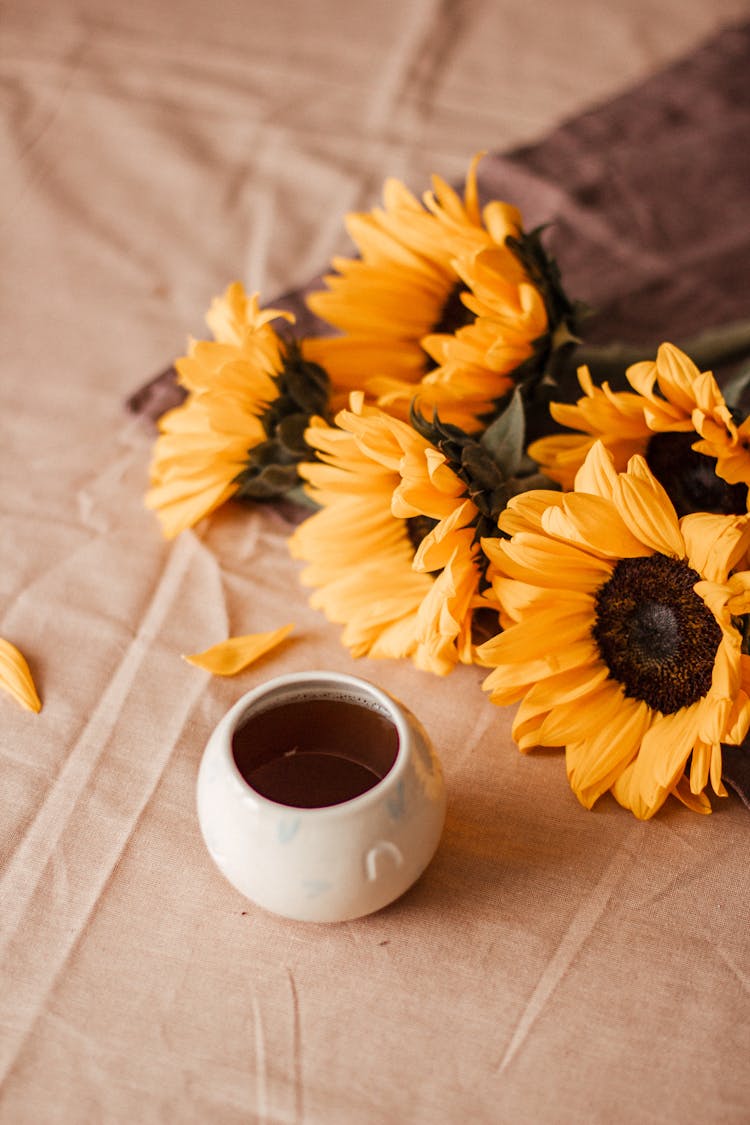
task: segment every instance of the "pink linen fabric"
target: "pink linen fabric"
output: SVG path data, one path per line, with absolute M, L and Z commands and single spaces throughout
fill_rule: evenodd
M 271 299 L 305 284 L 345 242 L 342 215 L 375 204 L 383 176 L 396 174 L 418 190 L 432 171 L 459 182 L 474 150 L 519 151 L 594 104 L 635 86 L 748 12 L 734 0 L 625 5 L 472 3 L 251 3 L 114 4 L 109 0 L 6 3 L 1 21 L 4 268 L 0 276 L 3 358 L 0 382 L 0 632 L 26 653 L 45 705 L 37 718 L 0 696 L 0 1117 L 6 1123 L 312 1123 L 324 1125 L 479 1122 L 745 1122 L 750 1104 L 747 1009 L 750 969 L 748 812 L 732 797 L 705 820 L 676 806 L 641 825 L 608 799 L 587 813 L 570 793 L 560 753 L 520 756 L 509 738 L 512 713 L 489 705 L 474 667 L 440 681 L 403 664 L 350 659 L 334 628 L 309 607 L 286 547 L 289 513 L 228 507 L 207 524 L 167 545 L 142 503 L 152 434 L 122 403 L 144 377 L 181 352 L 212 297 L 236 277 Z M 315 667 L 354 672 L 393 692 L 425 722 L 443 761 L 450 799 L 445 833 L 434 862 L 409 894 L 378 915 L 338 926 L 313 926 L 280 920 L 248 904 L 217 874 L 199 836 L 194 805 L 196 769 L 210 729 L 242 692 L 275 674 Z M 213 679 L 179 659 L 233 633 L 269 630 L 292 620 L 297 629 L 283 649 L 234 680 Z M 629 211 L 647 235 L 650 220 L 641 196 Z

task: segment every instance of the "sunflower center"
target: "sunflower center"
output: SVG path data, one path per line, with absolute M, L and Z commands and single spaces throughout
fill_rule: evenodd
M 436 519 L 421 514 L 406 519 L 407 534 L 416 554 L 417 551 L 422 542 L 438 523 Z
M 274 500 L 286 495 L 299 485 L 298 463 L 315 455 L 304 438 L 312 414 L 328 418 L 330 381 L 326 371 L 319 365 L 305 359 L 298 343 L 291 341 L 285 345 L 282 355 L 282 366 L 273 379 L 278 393 L 258 415 L 267 438 L 248 449 L 247 463 L 235 479 L 238 486 L 235 498 L 246 501 Z
M 646 452 L 646 460 L 653 473 L 666 490 L 680 517 L 693 512 L 703 511 L 718 514 L 744 514 L 747 510 L 748 487 L 743 483 L 729 484 L 716 474 L 716 459 L 695 451 L 691 447 L 696 439 L 695 433 L 666 432 L 654 434 L 649 440 Z
M 453 286 L 442 306 L 438 317 L 432 327 L 432 334 L 452 334 L 460 328 L 474 322 L 475 316 L 462 301 L 462 295 L 470 290 L 460 281 Z
M 711 686 L 715 658 L 722 636 L 721 629 L 711 612 L 693 588 L 701 576 L 685 562 L 655 554 L 646 558 L 629 558 L 618 561 L 609 580 L 600 587 L 596 596 L 595 622 L 592 633 L 603 659 L 613 677 L 623 685 L 626 696 L 646 702 L 653 709 L 668 715 L 691 705 L 706 695 Z

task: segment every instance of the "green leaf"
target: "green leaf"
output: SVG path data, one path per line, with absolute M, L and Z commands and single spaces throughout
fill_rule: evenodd
M 518 472 L 523 459 L 525 443 L 525 415 L 523 401 L 520 389 L 516 388 L 507 406 L 497 418 L 484 432 L 479 443 L 491 456 L 500 469 L 504 478 L 512 477 Z
M 444 452 L 447 456 L 451 456 L 447 451 L 448 447 L 454 450 L 459 449 L 470 439 L 468 434 L 453 424 L 444 422 L 439 417 L 437 409 L 433 409 L 433 416 L 431 422 L 419 410 L 417 400 L 413 399 L 410 405 L 410 423 L 418 433 Z

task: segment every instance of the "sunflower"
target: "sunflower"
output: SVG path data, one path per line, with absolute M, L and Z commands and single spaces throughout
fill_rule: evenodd
M 232 282 L 221 296 L 214 297 L 205 318 L 216 342 L 236 348 L 240 351 L 244 349 L 254 350 L 260 345 L 266 344 L 270 350 L 269 359 L 273 358 L 278 348 L 277 332 L 269 326 L 273 321 L 280 318 L 293 322 L 292 314 L 274 309 L 260 309 L 258 293 L 248 295 L 240 282 Z
M 293 314 L 271 308 L 260 309 L 258 293 L 247 295 L 241 283 L 233 282 L 222 296 L 213 298 L 205 319 L 213 334 L 214 340 L 191 340 L 188 354 L 175 362 L 179 383 L 191 393 L 214 389 L 227 381 L 227 366 L 242 361 L 252 366 L 254 373 L 261 373 L 262 395 L 274 397 L 273 389 L 269 379 L 281 368 L 284 345 L 272 322 L 281 319 L 293 323 Z M 238 377 L 242 388 L 242 378 Z
M 344 390 L 361 389 L 387 412 L 406 419 L 416 390 L 423 407 L 439 407 L 442 419 L 476 431 L 481 425 L 478 415 L 487 412 L 513 386 L 512 371 L 533 354 L 549 329 L 545 301 L 523 262 L 525 241 L 520 213 L 515 207 L 497 200 L 480 209 L 476 179 L 477 156 L 469 168 L 463 199 L 437 176 L 421 203 L 396 179 L 385 182 L 383 208 L 348 216 L 347 228 L 360 253 L 356 259 L 334 258 L 334 272 L 325 278 L 327 289 L 309 294 L 308 305 L 317 316 L 340 331 L 341 335 L 305 340 L 305 355 L 325 366 L 335 386 Z M 454 333 L 476 324 L 477 330 L 454 341 Z M 545 258 L 539 285 L 546 284 L 550 268 Z
M 716 460 L 715 473 L 730 485 L 739 485 L 747 488 L 750 484 L 750 416 L 737 425 L 728 407 L 718 418 L 699 407 L 694 411 L 693 420 L 697 431 L 703 438 L 691 447 L 698 453 Z
M 327 411 L 328 379 L 319 367 L 304 360 L 297 345 L 281 340 L 270 322 L 279 317 L 292 319 L 288 314 L 259 307 L 257 295 L 247 297 L 237 282 L 212 303 L 207 319 L 217 338 L 210 341 L 192 341 L 187 355 L 176 362 L 179 382 L 188 392 L 184 403 L 162 416 L 151 466 L 151 486 L 145 497 L 146 506 L 156 511 L 167 539 L 196 523 L 234 496 L 243 499 L 264 499 L 282 495 L 298 484 L 296 462 L 311 453 L 302 436 L 312 416 Z
M 741 652 L 742 638 L 735 622 L 747 610 L 750 573 L 730 573 L 750 542 L 750 517 L 695 513 L 679 519 L 666 493 L 638 454 L 619 475 L 603 443 L 595 442 L 577 476 L 574 493 L 529 492 L 511 501 L 499 524 L 511 538 L 483 542 L 506 630 L 480 647 L 478 658 L 493 668 L 484 685 L 497 704 L 521 703 L 514 721 L 513 734 L 523 751 L 536 745 L 565 746 L 568 779 L 579 800 L 588 808 L 608 790 L 640 819 L 651 817 L 672 793 L 695 811 L 711 812 L 705 789 L 709 781 L 715 793 L 723 796 L 721 743 L 740 745 L 750 726 L 750 658 Z
M 578 375 L 584 395 L 574 404 L 552 402 L 550 410 L 555 420 L 573 432 L 546 436 L 532 443 L 528 451 L 547 476 L 569 489 L 590 447 L 600 439 L 613 455 L 616 470 L 622 471 L 633 454 L 643 455 L 655 476 L 665 487 L 680 516 L 697 510 L 739 515 L 747 510 L 747 489 L 750 482 L 750 421 L 737 426 L 712 373 L 700 371 L 686 354 L 667 342 L 659 347 L 655 360 L 630 365 L 626 373 L 632 392 L 614 392 L 607 382 L 597 388 L 587 367 L 580 367 Z
M 422 348 L 436 365 L 423 376 L 418 388 L 386 377 L 373 377 L 370 385 L 383 409 L 404 413 L 415 398 L 421 411 L 431 413 L 436 410 L 443 419 L 469 432 L 474 432 L 496 411 L 498 402 L 514 388 L 519 368 L 533 356 L 548 327 L 548 316 L 541 293 L 527 278 L 514 255 L 506 246 L 479 251 L 472 257 L 453 263 L 465 286 L 463 301 L 474 318 L 451 334 L 430 334 L 423 339 Z
M 408 424 L 364 403 L 362 392 L 351 395 L 351 408 L 338 413 L 335 427 L 316 425 L 307 432 L 308 443 L 317 451 L 318 461 L 300 465 L 300 474 L 307 480 L 310 496 L 321 508 L 296 529 L 290 540 L 291 556 L 308 562 L 301 581 L 316 588 L 310 603 L 344 628 L 343 640 L 354 656 L 411 658 L 419 668 L 446 675 L 458 662 L 473 661 L 472 612 L 493 605 L 480 591 L 480 549 L 475 531 L 479 511 L 467 494 L 466 486 L 439 449 Z
M 249 450 L 264 441 L 265 433 L 259 416 L 273 396 L 272 384 L 262 394 L 244 364 L 238 369 L 212 371 L 212 389 L 188 395 L 184 403 L 163 415 L 159 423 L 160 435 L 156 443 L 151 469 L 151 486 L 145 497 L 146 506 L 156 511 L 166 538 L 172 538 L 221 506 L 237 492 L 239 474 L 246 465 Z M 232 375 L 246 387 L 243 394 L 232 383 Z

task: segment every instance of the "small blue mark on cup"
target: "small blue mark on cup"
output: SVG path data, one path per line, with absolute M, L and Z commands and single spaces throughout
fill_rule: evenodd
M 405 812 L 405 796 L 403 780 L 400 780 L 393 795 L 387 799 L 387 806 L 389 814 L 394 821 L 400 820 L 403 816 Z
M 297 818 L 283 820 L 279 822 L 277 832 L 279 843 L 288 843 L 296 834 L 300 825 L 300 820 L 298 816 Z
M 331 889 L 332 884 L 328 881 L 311 879 L 302 881 L 302 885 L 306 893 L 308 898 L 318 897 Z

